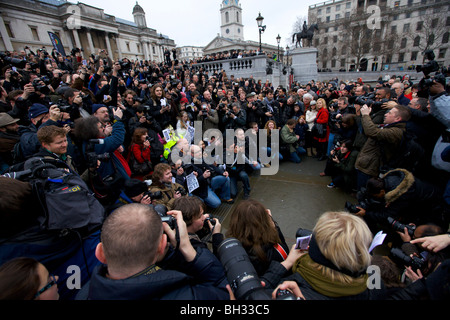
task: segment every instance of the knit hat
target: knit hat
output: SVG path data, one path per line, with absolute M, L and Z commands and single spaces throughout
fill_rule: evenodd
M 189 103 L 188 99 L 186 97 L 182 97 L 184 98 L 181 98 L 180 103 L 187 103 L 185 104 Z
M 124 192 L 127 196 L 131 198 L 137 196 L 142 193 L 148 191 L 148 187 L 146 183 L 137 179 L 130 179 L 125 182 L 124 188 Z
M 29 118 L 32 119 L 37 117 L 42 114 L 50 112 L 49 111 L 49 109 L 45 106 L 41 104 L 37 103 L 35 103 L 30 107 L 29 112 Z
M 93 104 L 92 107 L 92 114 L 93 114 L 99 109 L 103 107 L 106 107 L 106 105 L 102 104 Z
M 21 119 L 16 119 L 12 118 L 9 114 L 5 113 L 0 113 L 0 127 L 4 127 L 11 124 L 18 122 Z

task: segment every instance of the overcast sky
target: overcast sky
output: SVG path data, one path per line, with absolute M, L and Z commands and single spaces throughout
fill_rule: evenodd
M 139 0 L 139 5 L 145 10 L 147 26 L 154 29 L 158 32 L 168 36 L 175 41 L 177 46 L 205 46 L 220 33 L 220 11 L 221 0 Z M 293 26 L 297 19 L 307 16 L 309 5 L 322 2 L 317 0 L 308 0 L 304 1 L 292 0 L 240 0 L 242 10 L 244 29 L 244 40 L 260 41 L 256 19 L 260 11 L 264 19 L 265 31 L 262 35 L 262 43 L 277 45 L 276 37 L 279 33 L 281 37 L 280 47 L 285 48 L 287 44 L 291 45 Z M 104 9 L 104 13 L 134 22 L 132 11 L 136 1 L 132 0 L 82 0 L 81 2 L 95 7 Z

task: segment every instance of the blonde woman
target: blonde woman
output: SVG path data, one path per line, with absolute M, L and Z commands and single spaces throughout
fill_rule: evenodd
M 308 250 L 297 260 L 292 269 L 294 274 L 284 279 L 296 281 L 306 300 L 327 300 L 331 299 L 348 300 L 368 300 L 383 299 L 384 293 L 383 287 L 371 290 L 367 287 L 368 275 L 366 271 L 371 263 L 371 256 L 369 249 L 373 236 L 364 220 L 347 212 L 326 212 L 320 216 L 313 230 Z

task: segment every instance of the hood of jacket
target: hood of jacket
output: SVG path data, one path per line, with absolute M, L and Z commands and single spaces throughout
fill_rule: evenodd
M 192 299 L 193 297 L 184 290 L 181 289 L 190 284 L 190 277 L 177 271 L 167 270 L 160 269 L 156 267 L 152 272 L 144 272 L 129 278 L 118 280 L 110 279 L 106 277 L 107 269 L 106 265 L 99 265 L 95 270 L 88 285 L 88 289 L 87 296 L 82 297 L 91 300 L 139 300 L 162 299 Z
M 385 195 L 385 199 L 386 203 L 391 203 L 395 201 L 403 195 L 408 192 L 413 185 L 415 181 L 415 179 L 412 173 L 404 169 L 396 169 L 389 171 L 385 174 L 384 178 L 386 194 Z

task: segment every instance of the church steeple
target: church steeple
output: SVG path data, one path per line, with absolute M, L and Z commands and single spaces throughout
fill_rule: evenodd
M 132 14 L 133 14 L 135 23 L 136 23 L 138 27 L 145 28 L 147 27 L 146 22 L 145 13 L 143 9 L 138 3 L 136 0 L 136 5 L 134 6 Z
M 222 37 L 223 37 L 235 40 L 244 40 L 244 36 L 242 20 L 242 10 L 241 5 L 239 0 L 223 0 L 221 6 L 220 13 L 221 11 L 221 33 Z

